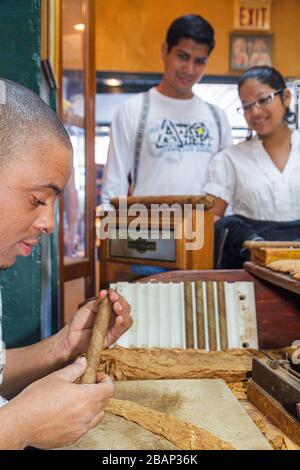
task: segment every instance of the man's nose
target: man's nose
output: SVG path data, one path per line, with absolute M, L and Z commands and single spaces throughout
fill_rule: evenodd
M 193 60 L 190 60 L 186 62 L 185 66 L 185 70 L 188 75 L 194 75 L 194 64 Z
M 55 224 L 54 221 L 54 204 L 50 204 L 45 206 L 41 206 L 41 211 L 39 216 L 37 220 L 36 221 L 36 227 L 40 232 L 41 233 L 46 233 L 50 234 L 53 233 Z

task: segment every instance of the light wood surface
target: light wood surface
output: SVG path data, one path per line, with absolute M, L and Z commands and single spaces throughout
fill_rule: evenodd
M 284 260 L 288 259 L 289 260 L 300 260 L 300 249 L 294 248 L 291 249 L 287 248 L 253 248 L 251 251 L 251 261 L 259 263 L 263 265 L 267 265 L 275 261 Z
M 229 442 L 237 449 L 271 449 L 271 447 L 250 418 L 244 409 L 222 380 L 166 380 L 162 381 L 149 381 L 117 382 L 115 397 L 119 399 L 130 400 L 142 405 L 148 406 L 156 410 L 174 415 L 175 417 L 202 427 L 218 437 Z M 92 430 L 77 443 L 67 449 L 170 449 L 170 443 L 141 427 L 122 418 L 111 416 L 107 414 L 102 423 Z
M 248 249 L 259 248 L 292 248 L 290 247 L 296 248 L 300 248 L 300 242 L 292 241 L 245 241 L 243 245 L 244 247 Z

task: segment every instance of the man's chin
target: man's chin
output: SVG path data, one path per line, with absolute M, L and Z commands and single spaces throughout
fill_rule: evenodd
M 0 265 L 0 272 L 4 271 L 10 268 L 11 266 Z
M 12 267 L 16 262 L 16 258 L 8 260 L 1 260 L 0 258 L 0 271 L 4 271 Z

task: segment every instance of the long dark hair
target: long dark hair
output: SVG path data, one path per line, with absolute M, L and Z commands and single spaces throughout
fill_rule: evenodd
M 254 79 L 261 83 L 268 85 L 275 90 L 283 89 L 283 90 L 287 88 L 285 81 L 281 73 L 274 68 L 269 66 L 256 66 L 248 69 L 243 74 L 239 79 L 238 84 L 238 89 L 239 93 L 243 84 L 249 79 Z M 284 119 L 287 124 L 295 124 L 297 119 L 296 114 L 289 109 L 291 108 L 287 108 L 285 114 Z M 283 98 L 281 93 L 280 97 L 283 103 Z

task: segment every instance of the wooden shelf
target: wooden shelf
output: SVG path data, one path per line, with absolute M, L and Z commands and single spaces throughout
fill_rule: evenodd
M 300 282 L 296 280 L 290 275 L 277 272 L 271 270 L 271 269 L 261 266 L 249 261 L 249 262 L 244 263 L 244 270 L 256 276 L 261 279 L 265 280 L 275 285 L 297 294 L 300 294 Z

